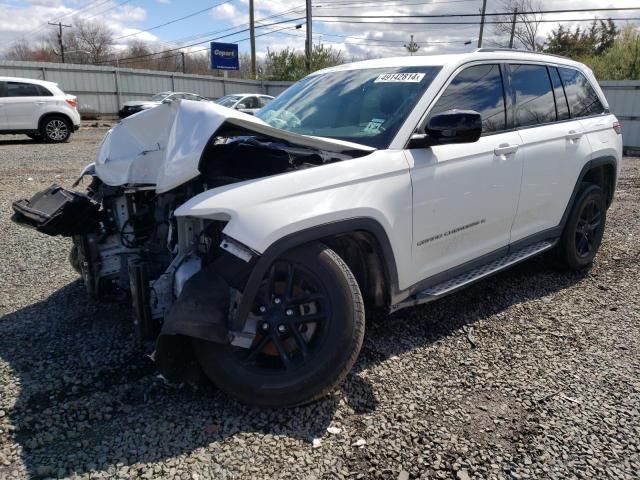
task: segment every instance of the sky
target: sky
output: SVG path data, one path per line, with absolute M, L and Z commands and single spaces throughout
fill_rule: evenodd
M 158 49 L 168 49 L 204 42 L 187 48 L 192 51 L 206 47 L 209 40 L 218 37 L 221 42 L 238 43 L 241 52 L 248 52 L 250 47 L 248 39 L 249 0 L 0 0 L 0 52 L 16 40 L 36 38 L 55 28 L 46 24 L 50 21 L 72 25 L 79 19 L 105 22 L 116 36 L 117 48 L 125 48 L 128 42 L 139 40 L 151 43 Z M 420 47 L 418 54 L 454 53 L 473 50 L 477 45 L 479 25 L 402 25 L 390 19 L 390 15 L 425 15 L 479 12 L 483 0 L 313 0 L 313 43 L 324 43 L 341 50 L 347 60 L 408 54 L 404 46 L 412 34 Z M 304 50 L 305 27 L 294 28 L 305 21 L 294 19 L 305 16 L 305 0 L 255 0 L 256 42 L 258 56 L 262 57 L 268 49 L 294 48 Z M 551 20 L 591 19 L 595 17 L 640 18 L 640 0 L 540 0 L 542 10 L 575 9 L 613 7 L 639 7 L 636 11 L 613 12 L 549 14 L 544 17 Z M 355 18 L 325 18 L 320 15 L 376 15 L 382 18 L 370 19 L 381 23 L 359 23 Z M 497 38 L 492 25 L 487 25 L 485 32 L 485 47 L 505 38 Z M 487 12 L 503 12 L 503 0 L 487 0 Z M 551 22 L 541 24 L 540 41 L 557 23 Z M 447 19 L 414 18 L 407 21 L 447 21 Z M 477 21 L 477 17 L 459 17 L 450 21 Z M 186 16 L 190 17 L 164 26 L 160 25 Z M 282 22 L 269 28 L 260 25 Z M 617 23 L 640 24 L 640 20 Z

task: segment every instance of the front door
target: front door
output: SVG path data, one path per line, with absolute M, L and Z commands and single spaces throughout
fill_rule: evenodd
M 477 64 L 458 72 L 430 111 L 431 114 L 453 109 L 478 111 L 483 118 L 483 135 L 476 143 L 435 146 L 428 148 L 410 149 L 405 152 L 410 165 L 413 191 L 413 237 L 414 283 L 508 246 L 510 239 L 510 230 L 517 210 L 522 172 L 522 161 L 518 150 L 521 143 L 518 133 L 514 131 L 507 132 L 507 119 L 501 67 L 497 64 Z

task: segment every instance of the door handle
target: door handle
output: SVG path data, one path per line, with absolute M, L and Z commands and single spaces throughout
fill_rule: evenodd
M 37 105 L 42 105 L 46 103 L 43 101 L 36 101 L 38 102 L 34 102 L 36 106 Z
M 518 150 L 519 146 L 519 145 L 500 144 L 499 146 L 494 149 L 494 154 L 497 156 L 505 156 L 514 153 Z
M 572 140 L 576 140 L 581 138 L 584 134 L 583 132 L 577 132 L 574 130 L 570 130 L 565 137 L 567 139 Z

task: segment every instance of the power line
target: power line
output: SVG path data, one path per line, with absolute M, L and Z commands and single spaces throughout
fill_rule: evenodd
M 374 25 L 378 24 L 387 25 L 472 25 L 479 25 L 481 21 L 439 22 L 403 22 L 365 21 L 339 20 L 319 20 L 320 22 L 327 23 L 371 24 Z M 640 20 L 640 17 L 605 18 L 595 17 L 596 18 L 568 19 L 546 19 L 534 20 L 538 23 L 551 23 L 574 22 L 589 22 L 602 20 L 623 21 L 633 21 Z M 503 21 L 485 21 L 485 24 L 503 24 Z M 523 19 L 525 20 L 517 20 L 516 23 L 529 23 L 530 20 Z
M 249 31 L 249 28 L 246 28 L 239 31 L 230 33 L 219 37 L 213 38 L 183 46 L 158 52 L 152 53 L 131 57 L 127 57 L 119 59 L 119 61 L 123 61 L 131 59 L 145 58 L 169 52 L 180 50 L 184 48 L 188 48 L 192 46 L 200 45 L 206 43 L 235 35 Z M 298 21 L 303 19 L 306 17 L 298 17 L 300 18 L 289 19 L 275 22 L 264 26 L 266 27 L 294 21 Z M 108 63 L 116 61 L 116 58 L 113 59 L 96 62 L 97 64 Z
M 440 18 L 463 17 L 494 16 L 511 16 L 513 12 L 494 12 L 492 13 L 465 13 L 443 14 L 422 14 L 400 15 L 316 15 L 317 18 L 353 18 L 357 19 L 372 18 Z M 569 13 L 586 13 L 612 11 L 623 11 L 640 10 L 640 7 L 611 7 L 609 8 L 575 9 L 545 10 L 533 11 L 521 11 L 519 15 L 544 14 Z
M 116 8 L 122 7 L 124 5 L 134 0 L 125 0 L 120 3 L 111 6 L 106 9 L 96 13 L 90 16 L 85 18 L 85 20 L 89 20 L 105 13 Z
M 178 22 L 201 14 L 209 11 L 212 9 L 227 3 L 229 3 L 234 0 L 225 0 L 217 4 L 208 7 L 189 14 L 179 18 L 174 19 L 158 25 L 142 30 L 129 34 L 114 38 L 113 40 L 118 40 L 138 35 L 142 33 L 147 32 Z

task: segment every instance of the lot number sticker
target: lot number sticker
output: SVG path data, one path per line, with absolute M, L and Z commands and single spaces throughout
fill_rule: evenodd
M 424 78 L 425 74 L 415 72 L 413 73 L 409 72 L 404 73 L 394 73 L 382 74 L 378 76 L 374 83 L 397 83 L 401 82 L 412 83 L 419 83 Z

